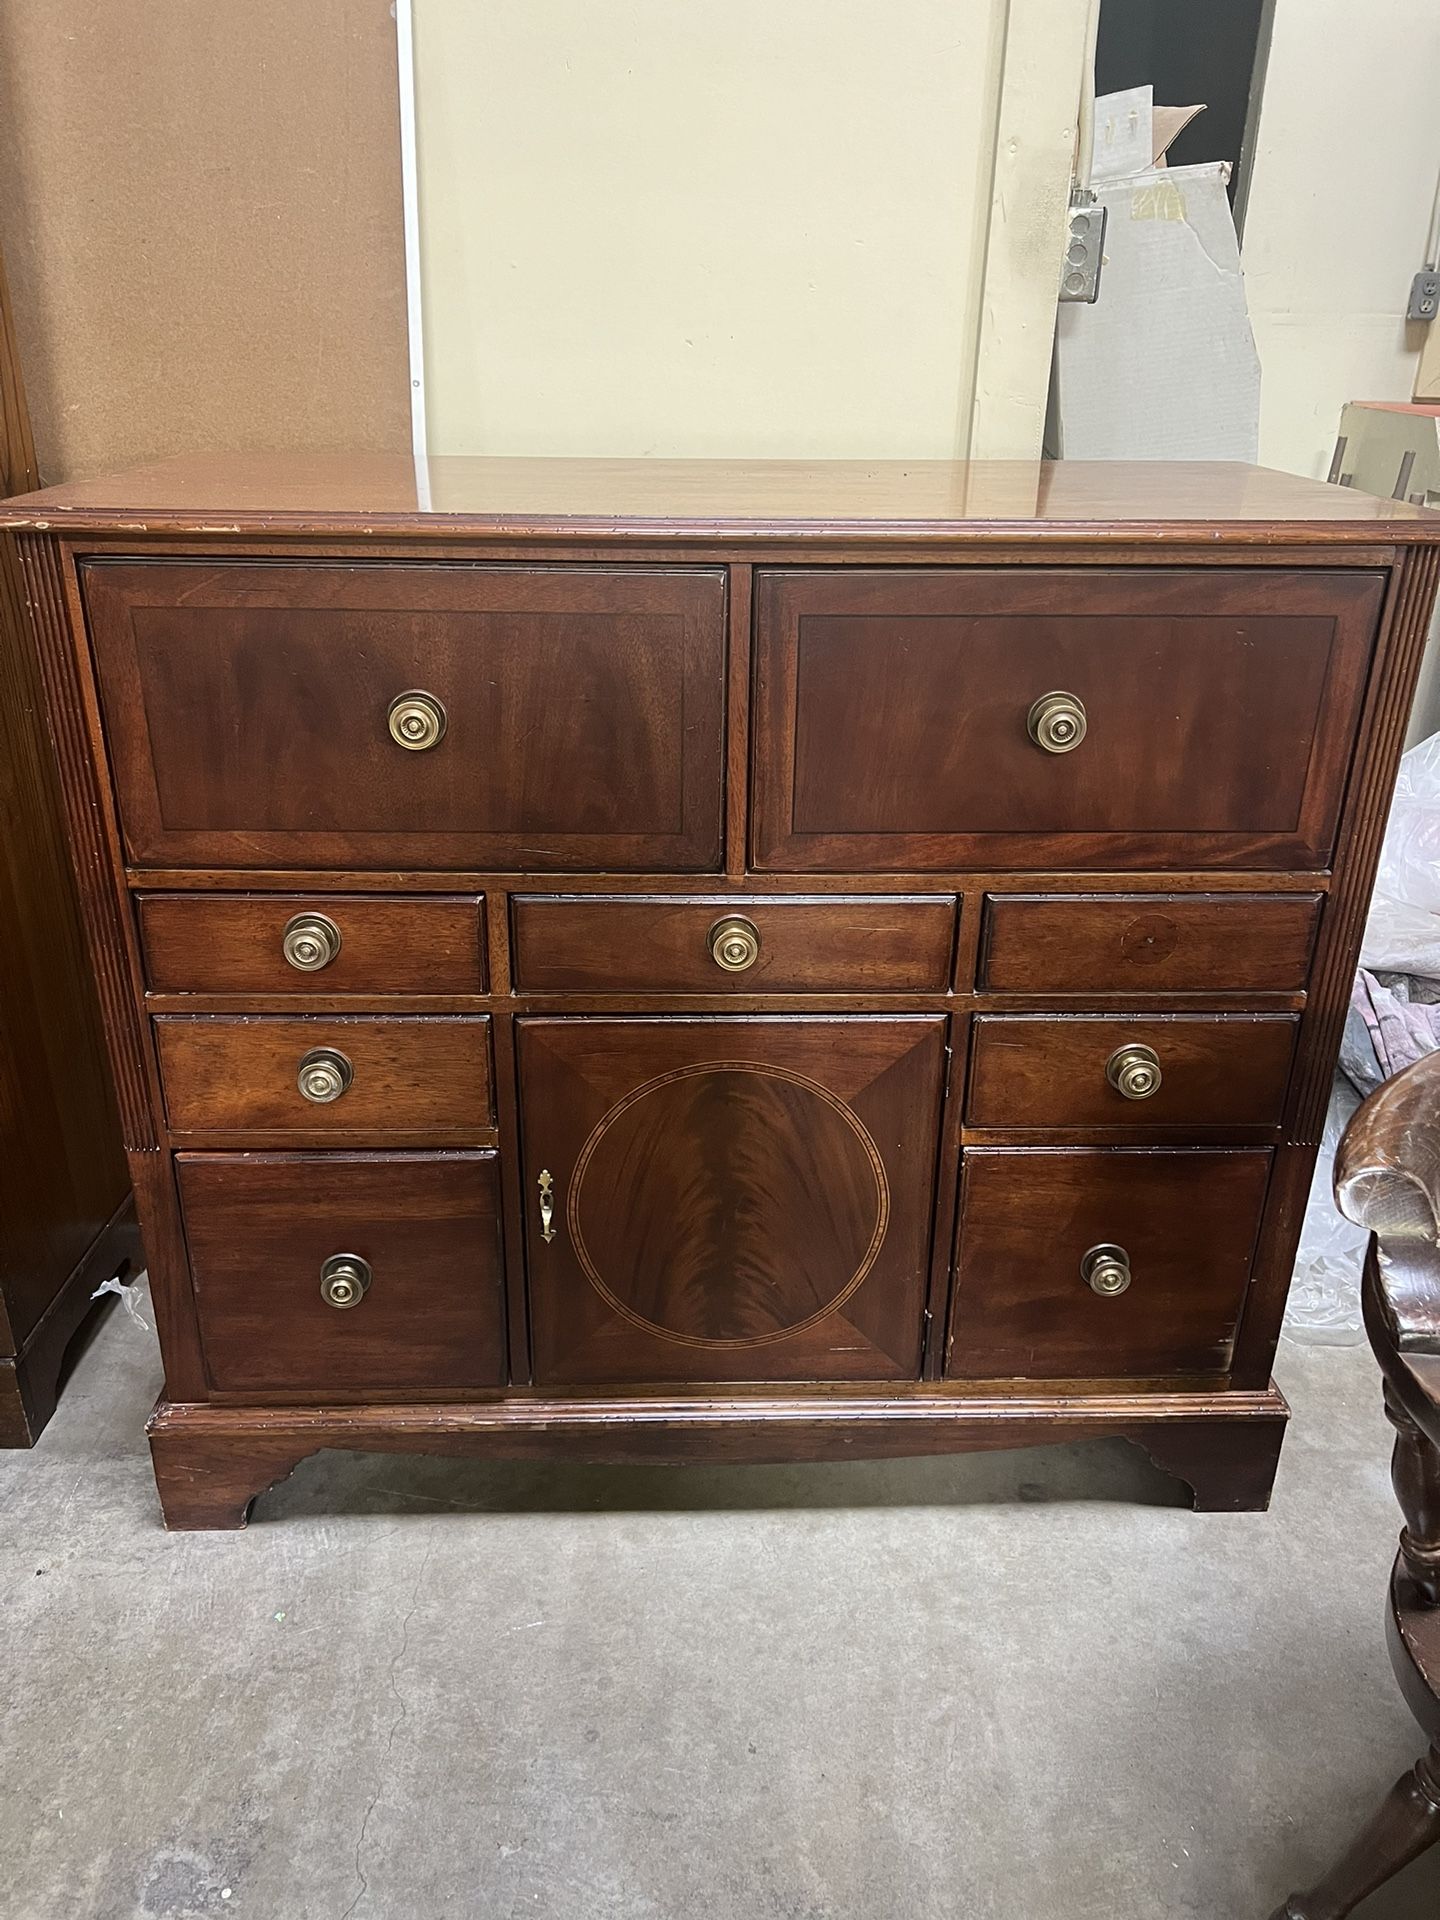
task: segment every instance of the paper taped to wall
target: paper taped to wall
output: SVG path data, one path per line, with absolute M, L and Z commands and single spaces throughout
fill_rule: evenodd
M 1109 214 L 1099 296 L 1094 305 L 1060 305 L 1047 451 L 1066 458 L 1255 460 L 1258 448 L 1260 371 L 1247 308 L 1236 233 L 1226 190 L 1230 171 L 1222 161 L 1175 168 L 1153 164 L 1156 130 L 1149 87 L 1104 97 L 1098 102 L 1094 192 Z

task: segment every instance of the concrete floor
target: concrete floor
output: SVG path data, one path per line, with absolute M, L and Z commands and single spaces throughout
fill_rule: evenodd
M 167 1536 L 160 1529 L 140 1428 L 159 1381 L 153 1340 L 118 1310 L 100 1328 L 36 1452 L 0 1455 L 0 1912 L 9 1920 L 473 1920 L 1123 1920 L 1264 1918 L 1420 1751 L 1382 1650 L 1381 1607 L 1396 1525 L 1385 1476 L 1388 1441 L 1368 1352 L 1286 1346 L 1278 1373 L 1296 1412 L 1270 1516 L 1192 1516 L 1172 1486 L 1124 1443 L 934 1462 L 790 1469 L 554 1470 L 342 1455 L 313 1460 L 260 1502 L 247 1534 Z M 1364 1907 L 1365 1920 L 1432 1920 L 1440 1904 L 1440 1854 Z

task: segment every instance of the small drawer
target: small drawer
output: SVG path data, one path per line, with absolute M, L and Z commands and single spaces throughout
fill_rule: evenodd
M 1248 1283 L 1271 1158 L 1266 1151 L 1154 1151 L 1141 1149 L 969 1150 L 964 1153 L 955 1293 L 946 1368 L 951 1378 L 1065 1378 L 1098 1380 L 1209 1374 L 1225 1370 Z
M 396 898 L 337 895 L 211 895 L 158 894 L 141 897 L 138 910 L 148 985 L 155 991 L 171 992 L 323 995 L 404 993 L 467 994 L 485 991 L 483 898 L 477 897 Z
M 285 1392 L 383 1397 L 501 1386 L 505 1377 L 498 1173 L 495 1154 L 401 1155 L 186 1154 L 177 1157 L 178 1176 L 199 1324 L 209 1378 L 216 1392 L 241 1395 Z
M 516 986 L 531 991 L 757 993 L 944 991 L 948 983 L 954 939 L 954 897 L 794 897 L 747 896 L 608 898 L 565 896 L 521 896 L 512 901 Z
M 1152 1016 L 1016 1015 L 979 1017 L 974 1024 L 966 1120 L 972 1127 L 1273 1127 L 1280 1123 L 1299 1021 L 1291 1015 L 1172 1015 Z
M 989 895 L 986 900 L 979 959 L 980 990 L 1043 994 L 1073 993 L 1292 992 L 1305 987 L 1321 908 L 1318 894 L 1229 894 Z
M 259 1018 L 186 1016 L 159 1017 L 155 1024 L 170 1127 L 183 1132 L 375 1133 L 454 1132 L 488 1128 L 492 1123 L 488 1018 Z

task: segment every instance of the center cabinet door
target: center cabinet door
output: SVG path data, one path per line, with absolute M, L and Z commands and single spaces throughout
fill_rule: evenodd
M 717 865 L 721 839 L 725 581 L 722 569 L 523 567 L 434 562 L 214 562 L 93 560 L 81 566 L 127 846 L 132 860 L 178 866 L 698 872 Z
M 527 1243 L 535 1380 L 541 1384 L 898 1380 L 919 1378 L 942 1087 L 944 1019 L 917 1018 L 536 1019 L 521 1022 L 519 1047 Z

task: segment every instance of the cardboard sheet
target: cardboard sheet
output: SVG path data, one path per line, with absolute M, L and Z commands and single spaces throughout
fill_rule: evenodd
M 224 7 L 169 0 L 0 0 L 0 228 L 41 471 L 53 483 L 185 450 L 232 448 L 408 448 L 408 388 L 394 22 L 386 0 L 234 0 Z

